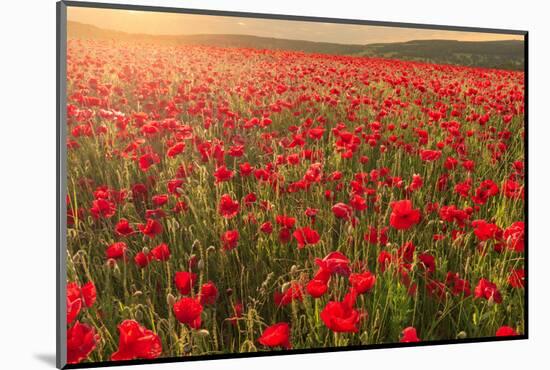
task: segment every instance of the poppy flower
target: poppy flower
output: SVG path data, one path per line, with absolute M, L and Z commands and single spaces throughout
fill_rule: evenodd
M 196 280 L 197 276 L 195 273 L 185 271 L 175 272 L 174 281 L 177 288 L 181 295 L 186 295 L 190 294 L 192 288 Z
M 66 298 L 67 312 L 67 324 L 72 323 L 79 313 L 82 307 L 82 299 L 80 289 L 77 283 L 72 282 L 67 284 L 66 289 L 67 294 Z
M 234 173 L 234 171 L 228 170 L 226 166 L 224 165 L 219 167 L 218 167 L 214 173 L 214 177 L 216 178 L 216 184 L 218 184 L 222 182 L 228 181 L 233 177 Z
M 484 220 L 474 220 L 471 225 L 474 227 L 474 233 L 480 241 L 484 241 L 496 238 L 500 230 L 496 224 L 490 223 Z
M 360 315 L 358 311 L 353 308 L 356 298 L 356 291 L 352 288 L 346 295 L 342 302 L 334 301 L 329 301 L 320 314 L 322 320 L 329 329 L 335 332 L 351 332 L 355 333 L 359 331 L 356 325 L 360 319 Z
M 93 282 L 89 281 L 80 288 L 81 295 L 83 299 L 84 303 L 87 308 L 92 307 L 96 300 L 97 293 L 96 292 L 96 288 Z
M 219 214 L 226 218 L 232 218 L 238 214 L 239 210 L 239 205 L 238 201 L 233 201 L 230 195 L 226 194 L 225 194 L 221 196 L 219 204 Z
M 167 244 L 163 243 L 161 243 L 152 249 L 149 254 L 149 258 L 152 260 L 161 261 L 167 261 L 170 257 L 171 253 L 169 248 Z
M 149 218 L 146 220 L 146 224 L 138 224 L 138 228 L 142 233 L 150 238 L 154 238 L 155 236 L 160 234 L 163 230 L 162 224 L 160 224 L 157 220 Z
M 319 266 L 321 270 L 327 271 L 330 275 L 337 274 L 345 276 L 349 276 L 351 272 L 351 269 L 349 265 L 350 261 L 343 253 L 337 251 L 330 253 L 322 259 L 316 258 L 315 263 Z
M 297 220 L 293 217 L 291 217 L 284 215 L 278 215 L 276 218 L 276 223 L 281 226 L 286 228 L 290 229 L 294 228 L 296 221 Z
M 499 304 L 502 303 L 502 297 L 496 285 L 485 278 L 481 278 L 478 283 L 474 291 L 475 298 L 483 298 L 488 300 L 492 299 L 495 303 Z
M 173 307 L 173 311 L 175 316 L 178 321 L 189 326 L 190 328 L 195 329 L 199 329 L 201 325 L 201 315 L 203 307 L 197 299 L 188 297 L 184 297 L 175 303 Z
M 179 142 L 171 146 L 167 151 L 167 155 L 169 158 L 173 158 L 184 151 L 185 147 L 185 143 L 181 142 Z
M 337 203 L 333 205 L 332 210 L 334 216 L 340 219 L 349 219 L 352 217 L 353 213 L 353 208 L 350 206 L 346 204 L 342 203 Z
M 115 242 L 108 247 L 105 252 L 107 258 L 110 259 L 122 259 L 126 257 L 127 246 L 126 243 L 122 242 Z
M 117 326 L 120 335 L 118 349 L 111 356 L 111 360 L 115 361 L 139 359 L 153 359 L 159 357 L 162 352 L 162 344 L 159 336 L 152 331 L 147 329 L 134 320 L 126 320 Z
M 291 349 L 290 336 L 290 329 L 289 324 L 285 322 L 280 322 L 282 323 L 277 323 L 265 329 L 262 334 L 258 341 L 261 344 L 268 347 L 281 347 L 285 349 Z
M 264 233 L 267 234 L 271 234 L 273 230 L 273 227 L 271 222 L 265 222 L 260 226 L 260 230 Z
M 508 282 L 509 284 L 512 288 L 523 288 L 525 284 L 525 273 L 524 269 L 513 269 L 508 278 Z
M 137 266 L 141 268 L 142 268 L 146 267 L 149 263 L 150 261 L 149 256 L 142 251 L 139 251 L 134 257 L 134 261 Z
M 328 289 L 327 282 L 321 279 L 311 279 L 306 286 L 306 290 L 308 294 L 314 298 L 318 298 L 322 296 L 326 293 Z
M 390 216 L 390 225 L 396 229 L 401 230 L 406 230 L 419 223 L 421 216 L 421 212 L 417 209 L 413 209 L 412 202 L 409 200 L 402 200 L 400 201 L 392 202 L 390 205 L 392 209 L 392 212 Z
M 503 233 L 503 237 L 506 242 L 507 248 L 516 252 L 524 252 L 525 247 L 524 242 L 524 221 L 519 221 L 512 224 L 512 225 L 505 229 Z
M 495 335 L 498 337 L 515 336 L 519 335 L 518 334 L 517 332 L 514 328 L 507 326 L 502 326 L 497 330 Z
M 285 306 L 289 305 L 292 301 L 296 300 L 301 302 L 303 299 L 302 286 L 296 282 L 292 282 L 288 288 L 282 293 L 277 291 L 274 294 L 274 301 L 277 306 Z
M 106 219 L 110 218 L 115 215 L 116 209 L 115 205 L 113 202 L 103 199 L 97 199 L 92 202 L 92 206 L 90 212 L 95 219 L 105 218 Z
M 135 233 L 135 230 L 130 226 L 129 221 L 123 218 L 118 221 L 118 222 L 115 226 L 115 233 L 120 236 L 127 236 L 131 235 Z
M 230 250 L 234 249 L 237 245 L 239 238 L 239 234 L 238 230 L 229 230 L 225 232 L 224 233 L 221 238 L 222 244 L 224 250 Z
M 405 343 L 409 343 L 422 341 L 418 338 L 416 329 L 413 327 L 406 327 L 401 333 L 401 337 L 400 342 Z
M 351 285 L 357 292 L 359 294 L 367 293 L 369 291 L 373 288 L 376 282 L 376 276 L 367 270 L 366 272 L 362 273 L 352 273 L 349 277 L 349 281 Z
M 314 245 L 318 243 L 320 239 L 319 234 L 314 230 L 308 227 L 304 227 L 295 230 L 293 234 L 294 237 L 297 241 L 299 250 L 303 248 L 307 245 Z
M 100 338 L 93 327 L 87 324 L 83 324 L 78 321 L 76 321 L 74 325 L 67 330 L 67 364 L 76 364 L 87 358 L 96 347 L 96 345 Z
M 216 301 L 218 296 L 218 290 L 215 284 L 211 281 L 208 282 L 202 285 L 199 295 L 200 299 L 200 303 L 203 305 L 211 305 L 215 304 Z
M 441 156 L 442 152 L 438 150 L 434 150 L 422 149 L 424 150 L 420 150 L 420 156 L 422 161 L 430 162 L 439 159 Z
M 151 166 L 155 164 L 160 163 L 160 159 L 158 155 L 154 153 L 146 153 L 140 157 L 138 161 L 139 163 L 139 167 L 141 171 L 146 172 Z
M 168 202 L 169 199 L 167 194 L 159 194 L 161 195 L 156 195 L 151 198 L 152 201 L 155 206 L 160 207 Z

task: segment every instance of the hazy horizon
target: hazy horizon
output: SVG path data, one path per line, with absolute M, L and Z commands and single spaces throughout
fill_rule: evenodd
M 523 35 L 499 34 L 493 34 L 477 32 L 434 30 L 378 26 L 294 21 L 220 16 L 154 12 L 146 11 L 68 7 L 67 14 L 68 21 L 73 21 L 98 27 L 106 30 L 119 31 L 133 34 L 168 35 L 229 34 L 276 38 L 283 39 L 346 44 L 361 44 L 403 42 L 417 40 L 495 41 L 504 40 L 523 40 Z

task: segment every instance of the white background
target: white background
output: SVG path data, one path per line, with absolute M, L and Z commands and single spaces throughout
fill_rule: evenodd
M 55 0 L 9 0 L 2 3 L 0 27 L 0 152 L 0 367 L 7 369 L 21 368 L 28 369 L 53 368 L 55 356 L 55 27 Z M 550 347 L 550 294 L 549 278 L 550 246 L 548 242 L 549 176 L 550 101 L 549 14 L 542 1 L 435 0 L 431 1 L 409 0 L 378 1 L 266 0 L 139 1 L 125 0 L 137 4 L 359 19 L 529 30 L 529 56 L 530 156 L 529 176 L 530 298 L 529 306 L 530 340 L 521 341 L 368 351 L 168 364 L 138 367 L 142 369 L 237 369 L 261 367 L 265 369 L 299 368 L 331 369 L 340 368 L 485 369 L 549 368 L 548 351 Z

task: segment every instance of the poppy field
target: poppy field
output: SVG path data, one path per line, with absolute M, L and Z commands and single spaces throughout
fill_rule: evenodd
M 524 72 L 372 58 L 283 51 L 191 45 L 179 46 L 69 39 L 67 53 L 67 362 L 71 363 L 179 357 L 427 341 L 454 340 L 520 335 L 525 332 L 524 219 L 525 213 Z

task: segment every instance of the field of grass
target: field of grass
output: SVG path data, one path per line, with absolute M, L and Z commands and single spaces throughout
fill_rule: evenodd
M 524 73 L 369 58 L 205 46 L 176 46 L 70 39 L 68 45 L 68 174 L 67 203 L 68 361 L 72 363 L 330 347 L 518 335 L 524 333 Z

